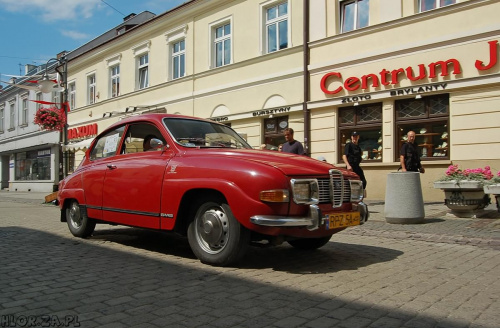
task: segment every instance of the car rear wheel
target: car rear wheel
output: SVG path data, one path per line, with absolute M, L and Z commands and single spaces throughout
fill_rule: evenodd
M 200 205 L 193 220 L 188 227 L 188 239 L 190 246 L 194 253 L 201 262 L 217 266 L 226 266 L 234 263 L 242 257 L 248 247 L 250 238 L 250 232 L 237 221 L 228 205 L 223 203 L 208 201 Z
M 85 238 L 89 236 L 93 233 L 96 224 L 94 220 L 88 218 L 85 212 L 81 210 L 80 204 L 76 201 L 72 201 L 66 208 L 66 217 L 68 226 L 70 231 L 74 236 L 78 237 Z
M 289 244 L 295 248 L 305 250 L 312 250 L 317 249 L 327 244 L 331 238 L 331 236 L 326 236 L 328 237 L 314 238 L 308 238 L 293 240 L 288 241 Z

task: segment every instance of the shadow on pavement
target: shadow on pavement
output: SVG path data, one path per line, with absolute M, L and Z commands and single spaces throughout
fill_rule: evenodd
M 395 260 L 402 252 L 386 248 L 343 243 L 336 243 L 334 235 L 328 244 L 317 250 L 309 251 L 299 250 L 294 248 L 285 242 L 281 246 L 259 247 L 251 246 L 237 267 L 248 269 L 269 269 L 297 274 L 320 274 L 336 272 L 346 270 L 353 270 L 377 263 Z M 96 230 L 90 239 L 112 242 L 149 251 L 192 259 L 196 259 L 189 246 L 187 239 L 176 234 L 133 228 L 120 228 L 116 229 Z M 361 257 L 357 254 L 378 254 L 378 256 Z
M 95 236 L 87 240 L 68 238 L 42 231 L 16 227 L 0 227 L 0 301 L 0 315 L 77 315 L 82 327 L 101 327 L 105 325 L 116 327 L 195 327 L 334 327 L 340 324 L 344 327 L 464 327 L 463 321 L 455 321 L 402 311 L 398 309 L 360 301 L 342 295 L 351 289 L 358 290 L 361 285 L 369 286 L 370 282 L 352 280 L 349 273 L 363 266 L 392 260 L 402 253 L 390 249 L 332 242 L 311 256 L 284 246 L 272 250 L 252 249 L 239 271 L 233 268 L 216 268 L 202 265 L 191 255 L 185 240 L 168 238 L 165 234 L 136 229 L 99 230 Z M 129 246 L 126 251 L 118 250 L 114 243 Z M 307 273 L 326 273 L 321 279 Z M 303 275 L 297 276 L 274 271 L 284 271 Z

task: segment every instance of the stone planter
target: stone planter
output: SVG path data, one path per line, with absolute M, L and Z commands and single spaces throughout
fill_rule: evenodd
M 485 185 L 483 188 L 485 194 L 493 194 L 496 200 L 497 208 L 498 212 L 500 212 L 500 202 L 499 204 L 500 198 L 500 184 L 494 184 L 492 185 Z
M 468 216 L 475 215 L 486 207 L 490 202 L 490 198 L 488 194 L 485 194 L 482 182 L 474 181 L 458 181 L 453 180 L 449 181 L 442 181 L 434 182 L 434 188 L 443 190 L 445 194 L 445 204 L 452 212 L 454 214 L 458 216 Z

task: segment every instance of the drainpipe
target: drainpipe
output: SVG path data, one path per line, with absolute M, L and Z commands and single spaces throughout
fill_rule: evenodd
M 308 107 L 308 103 L 310 96 L 310 91 L 309 93 L 310 86 L 308 66 L 309 62 L 309 49 L 308 45 L 309 39 L 309 0 L 304 0 L 303 3 L 303 70 L 303 107 L 304 129 L 304 147 L 305 155 L 310 156 L 310 136 L 311 132 L 310 123 L 310 111 Z

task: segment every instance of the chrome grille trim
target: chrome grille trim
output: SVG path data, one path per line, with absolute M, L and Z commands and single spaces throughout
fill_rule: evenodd
M 334 169 L 329 169 L 330 181 L 330 187 L 331 193 L 330 195 L 333 208 L 341 207 L 344 197 L 344 185 L 345 185 L 342 172 L 338 170 Z

